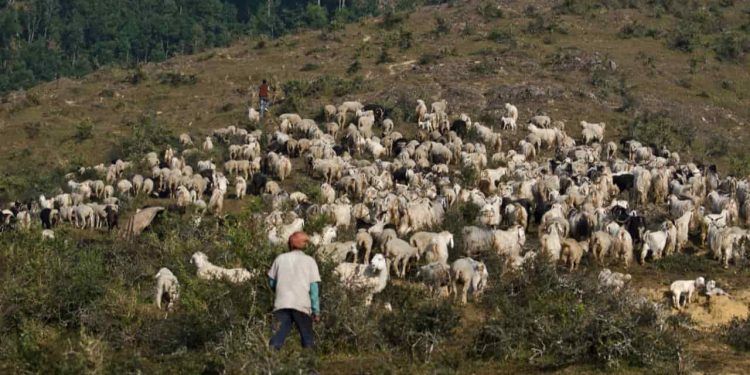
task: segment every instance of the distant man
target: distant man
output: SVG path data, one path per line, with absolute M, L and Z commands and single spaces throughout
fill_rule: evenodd
M 312 325 L 313 321 L 318 322 L 320 315 L 320 308 L 318 284 L 321 280 L 317 264 L 313 258 L 302 252 L 309 240 L 308 236 L 303 232 L 295 232 L 289 238 L 288 243 L 289 251 L 278 256 L 274 261 L 268 273 L 270 287 L 275 290 L 274 316 L 280 322 L 280 327 L 270 340 L 269 345 L 275 349 L 280 350 L 293 325 L 297 327 L 300 335 L 303 348 L 312 348 L 314 344 Z
M 267 110 L 269 101 L 269 87 L 266 80 L 264 78 L 259 88 L 259 93 L 260 107 L 259 111 L 260 113 L 260 117 L 263 118 L 264 114 Z

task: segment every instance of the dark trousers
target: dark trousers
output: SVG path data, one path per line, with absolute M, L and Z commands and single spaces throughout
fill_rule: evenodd
M 294 324 L 300 333 L 302 348 L 312 348 L 314 345 L 314 339 L 312 325 L 312 317 L 309 315 L 293 309 L 282 309 L 274 312 L 274 315 L 280 324 L 278 331 L 272 337 L 269 344 L 277 350 L 281 349 L 287 336 L 291 330 Z

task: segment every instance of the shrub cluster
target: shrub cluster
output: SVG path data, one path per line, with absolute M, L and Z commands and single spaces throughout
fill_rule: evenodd
M 538 369 L 547 370 L 559 369 L 571 365 L 593 365 L 601 368 L 614 369 L 627 366 L 645 368 L 655 371 L 673 371 L 681 351 L 681 344 L 674 332 L 663 329 L 663 312 L 661 307 L 626 291 L 615 293 L 597 290 L 595 275 L 561 275 L 541 256 L 532 262 L 528 262 L 521 273 L 512 272 L 493 284 L 483 298 L 484 303 L 494 312 L 476 335 L 471 351 L 476 356 L 514 363 L 527 363 Z

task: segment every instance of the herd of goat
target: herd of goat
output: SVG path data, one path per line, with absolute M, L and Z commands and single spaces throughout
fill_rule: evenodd
M 505 267 L 519 269 L 530 258 L 542 255 L 574 272 L 585 255 L 600 264 L 621 262 L 625 267 L 682 252 L 688 247 L 704 247 L 725 267 L 743 262 L 750 235 L 750 183 L 747 178 L 721 177 L 715 167 L 682 162 L 678 154 L 630 140 L 605 143 L 606 124 L 581 121 L 578 141 L 566 133 L 566 124 L 543 115 L 528 118 L 527 135 L 511 146 L 507 140 L 518 136 L 518 109 L 510 103 L 496 129 L 471 120 L 467 114 L 450 114 L 445 99 L 429 105 L 419 99 L 414 114 L 417 121 L 406 133 L 417 135 L 411 139 L 396 130 L 384 107 L 351 101 L 322 108 L 327 121 L 321 126 L 316 121 L 292 113 L 279 115 L 272 129 L 251 131 L 235 126 L 217 129 L 196 144 L 188 133 L 179 135 L 180 146 L 150 153 L 141 160 L 119 161 L 68 173 L 66 190 L 26 203 L 14 202 L 3 212 L 2 229 L 32 231 L 40 222 L 42 239 L 55 238 L 54 228 L 64 222 L 76 227 L 117 229 L 122 237 L 137 236 L 164 207 L 146 207 L 132 214 L 126 225 L 117 225 L 121 201 L 140 195 L 170 199 L 168 206 L 191 211 L 197 224 L 203 214 L 223 215 L 225 197 L 240 200 L 248 194 L 262 196 L 271 208 L 263 217 L 271 244 L 282 244 L 310 218 L 326 215 L 332 223 L 310 237 L 319 258 L 326 258 L 339 264 L 334 270 L 346 286 L 366 290 L 366 302 L 385 288 L 390 276 L 407 277 L 409 266 L 418 263 L 417 278 L 435 293 L 452 293 L 465 304 L 469 295 L 479 295 L 487 284 L 490 271 L 480 258 L 492 251 L 506 260 Z M 206 255 L 198 252 L 191 259 L 200 278 L 244 282 L 258 274 L 242 268 L 228 269 L 210 263 Z M 446 230 L 446 211 L 457 204 L 478 206 L 476 220 L 456 233 Z M 714 293 L 716 284 L 701 277 L 695 280 L 678 280 L 670 286 L 678 309 L 682 293 L 689 299 L 698 288 Z M 157 273 L 157 306 L 164 299 L 175 303 L 179 281 L 164 267 Z M 287 191 L 282 185 L 295 171 L 321 181 L 314 198 L 301 191 Z M 603 269 L 598 277 L 602 288 L 622 289 L 632 276 Z M 461 258 L 450 260 L 455 236 L 459 241 Z M 251 108 L 248 112 L 249 121 L 261 124 L 259 113 Z M 538 237 L 538 247 L 526 243 L 527 235 Z M 218 155 L 227 155 L 226 160 L 213 160 Z

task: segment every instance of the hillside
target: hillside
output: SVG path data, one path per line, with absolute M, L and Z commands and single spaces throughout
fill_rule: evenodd
M 172 131 L 206 132 L 214 127 L 237 123 L 260 79 L 267 76 L 279 89 L 278 100 L 285 99 L 281 88 L 290 80 L 309 81 L 325 76 L 342 82 L 322 82 L 323 92 L 309 92 L 300 102 L 301 109 L 317 112 L 320 104 L 349 98 L 381 103 L 407 117 L 413 110 L 415 98 L 448 99 L 454 113 L 476 113 L 489 123 L 499 120 L 504 102 L 511 102 L 521 108 L 521 121 L 536 113 L 546 113 L 565 122 L 573 131 L 581 119 L 606 122 L 614 137 L 635 135 L 699 160 L 711 160 L 730 172 L 748 173 L 750 164 L 743 150 L 748 132 L 750 77 L 743 51 L 738 62 L 720 62 L 711 47 L 720 34 L 698 34 L 694 52 L 687 53 L 667 48 L 669 36 L 681 21 L 669 15 L 651 16 L 655 10 L 614 9 L 606 11 L 597 9 L 580 16 L 550 10 L 549 4 L 502 6 L 499 12 L 487 3 L 472 2 L 461 6 L 427 7 L 414 14 L 390 17 L 388 26 L 373 18 L 337 31 L 304 33 L 266 42 L 253 39 L 242 40 L 231 47 L 142 66 L 143 82 L 131 84 L 134 72 L 107 68 L 79 80 L 61 79 L 21 93 L 9 93 L 0 109 L 0 134 L 7 142 L 0 155 L 7 183 L 19 190 L 17 178 L 25 170 L 68 168 L 70 164 L 105 162 L 118 139 L 131 133 L 130 126 L 142 116 L 153 116 Z M 706 23 L 725 22 L 744 36 L 747 48 L 747 11 L 739 2 L 730 8 L 718 7 L 718 15 L 708 12 Z M 75 142 L 75 127 L 84 121 L 93 126 L 92 138 Z M 168 83 L 174 74 L 195 76 L 195 83 Z M 623 39 L 623 33 L 631 29 L 639 30 Z M 346 73 L 356 60 L 358 71 Z M 640 36 L 650 29 L 657 37 Z M 412 46 L 404 50 L 398 46 L 405 43 Z M 385 50 L 387 62 L 379 63 Z
M 497 125 L 509 102 L 520 110 L 519 131 L 503 133 L 504 150 L 511 149 L 526 133 L 524 126 L 530 117 L 539 113 L 564 122 L 567 133 L 580 140 L 580 120 L 606 123 L 606 140 L 634 138 L 678 152 L 682 159 L 717 165 L 722 174 L 750 175 L 750 68 L 750 6 L 740 1 L 673 2 L 568 0 L 520 2 L 469 1 L 422 7 L 411 13 L 394 12 L 352 24 L 288 35 L 277 39 L 244 38 L 231 45 L 127 69 L 105 67 L 79 79 L 64 78 L 5 95 L 0 105 L 0 203 L 31 199 L 63 189 L 65 173 L 119 158 L 130 160 L 177 144 L 177 135 L 187 131 L 197 142 L 219 127 L 257 128 L 246 119 L 247 103 L 258 106 L 254 94 L 262 78 L 268 79 L 275 89 L 272 115 L 293 111 L 321 121 L 323 105 L 351 100 L 384 105 L 401 133 L 412 138 L 418 133 L 413 113 L 417 98 L 430 102 L 446 98 L 452 117 L 464 112 L 485 125 Z M 269 203 L 255 197 L 241 202 L 227 200 L 228 217 L 220 223 L 211 216 L 196 230 L 188 219 L 172 213 L 142 239 L 128 244 L 105 232 L 87 232 L 70 227 L 60 230 L 56 242 L 42 245 L 33 234 L 2 233 L 0 331 L 15 338 L 0 346 L 0 370 L 41 373 L 53 367 L 61 372 L 228 373 L 290 373 L 314 367 L 325 373 L 485 373 L 555 371 L 566 373 L 623 372 L 742 372 L 749 364 L 748 356 L 726 342 L 723 327 L 735 316 L 747 315 L 749 268 L 723 269 L 696 246 L 690 253 L 628 270 L 634 278 L 633 290 L 661 302 L 671 280 L 708 273 L 732 290 L 733 299 L 711 311 L 704 297 L 684 314 L 671 313 L 667 326 L 652 330 L 650 308 L 634 311 L 640 302 L 623 297 L 625 304 L 590 288 L 598 270 L 592 261 L 566 285 L 541 266 L 534 281 L 514 274 L 493 285 L 488 300 L 463 307 L 426 301 L 426 292 L 398 279 L 375 304 L 393 303 L 398 317 L 354 307 L 362 301 L 338 288 L 323 289 L 329 303 L 320 336 L 322 348 L 313 355 L 290 350 L 272 354 L 264 344 L 268 332 L 270 291 L 263 281 L 243 286 L 204 283 L 194 277 L 189 258 L 194 250 L 209 253 L 223 264 L 265 269 L 279 249 L 255 238 L 267 234 L 252 217 Z M 500 348 L 490 355 L 480 348 L 485 341 L 509 348 L 526 337 L 497 315 L 508 311 L 565 316 L 565 325 L 550 327 L 536 321 L 526 334 L 557 335 L 572 346 L 528 350 Z M 153 275 L 160 265 L 169 265 L 184 282 L 180 310 L 168 318 L 151 307 Z M 613 352 L 580 352 L 571 336 L 588 334 L 575 324 L 583 321 L 600 329 L 611 312 L 618 333 L 597 332 L 596 340 L 641 337 L 623 347 L 596 346 Z M 304 161 L 294 159 L 295 174 L 281 186 L 311 193 L 319 182 L 303 175 Z M 123 222 L 138 207 L 167 201 L 140 197 L 124 204 Z M 451 210 L 451 230 L 460 231 L 469 209 Z M 275 117 L 257 127 L 270 132 L 278 122 Z M 653 343 L 653 357 L 636 358 Z M 220 159 L 227 154 L 222 147 L 209 156 Z M 529 311 L 511 308 L 516 303 L 529 303 Z M 600 306 L 584 309 L 584 296 Z M 501 267 L 495 256 L 487 264 Z M 479 328 L 497 329 L 485 335 Z

